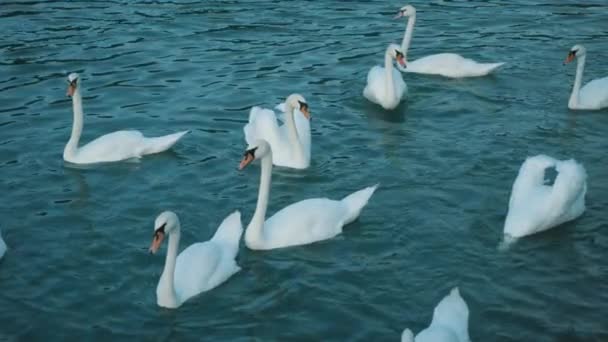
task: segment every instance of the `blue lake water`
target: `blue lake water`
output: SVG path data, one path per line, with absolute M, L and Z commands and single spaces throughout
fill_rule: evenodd
M 418 16 L 409 59 L 441 52 L 454 52 L 482 61 L 508 63 L 491 77 L 456 80 L 406 73 L 410 97 L 394 111 L 384 111 L 361 96 L 369 68 L 382 62 L 386 45 L 401 40 L 406 22 L 391 18 L 406 3 L 378 1 L 18 1 L 0 3 L 0 172 L 3 195 L 0 228 L 10 249 L 0 264 L 0 341 L 221 340 L 398 341 L 404 327 L 418 331 L 429 324 L 435 304 L 456 285 L 470 308 L 470 333 L 472 341 L 608 341 L 608 236 L 606 163 L 608 111 L 576 112 L 566 109 L 576 66 L 561 64 L 573 44 L 584 44 L 588 51 L 585 81 L 608 75 L 608 10 L 605 0 L 581 1 L 416 1 Z M 155 291 L 167 247 L 157 256 L 147 254 L 156 215 L 169 208 L 181 215 L 182 247 L 209 238 L 226 215 L 239 208 L 247 225 L 255 207 L 260 167 L 236 171 L 245 145 L 242 131 L 251 105 L 273 106 L 295 91 L 303 94 L 311 105 L 313 143 L 311 168 L 301 171 L 275 169 L 269 212 L 308 197 L 339 197 L 380 181 L 381 186 L 357 220 L 335 239 L 313 245 L 266 252 L 251 251 L 242 246 L 238 261 L 243 270 L 219 288 L 190 300 L 176 311 L 157 307 Z M 541 153 L 581 161 L 588 171 L 587 211 L 577 220 L 520 241 L 505 252 L 498 252 L 512 182 L 525 157 Z M 81 73 L 85 115 L 83 142 L 118 129 L 137 129 L 150 136 L 188 129 L 192 131 L 172 151 L 133 162 L 82 168 L 65 166 L 61 155 L 72 125 L 71 101 L 65 95 L 67 73 Z

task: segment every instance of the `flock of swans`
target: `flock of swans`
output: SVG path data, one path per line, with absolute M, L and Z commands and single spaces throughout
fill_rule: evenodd
M 236 260 L 243 231 L 245 245 L 251 250 L 267 250 L 307 244 L 332 238 L 341 233 L 344 226 L 357 219 L 377 188 L 378 184 L 361 189 L 338 200 L 323 198 L 306 199 L 286 206 L 267 219 L 266 213 L 270 195 L 273 165 L 296 169 L 309 168 L 311 157 L 310 109 L 305 97 L 298 94 L 292 94 L 274 110 L 258 107 L 251 108 L 248 123 L 243 127 L 245 141 L 248 145 L 239 166 L 240 171 L 258 159 L 262 167 L 256 209 L 244 233 L 239 210 L 234 212 L 224 219 L 211 239 L 190 245 L 178 255 L 181 227 L 178 215 L 167 210 L 156 217 L 150 252 L 154 254 L 160 249 L 164 241 L 168 239 L 168 248 L 162 273 L 156 291 L 158 305 L 167 308 L 176 308 L 195 295 L 212 289 L 226 281 L 241 269 Z M 523 164 L 513 185 L 504 227 L 504 241 L 506 246 L 521 237 L 549 229 L 579 216 L 585 211 L 586 173 L 584 167 L 574 160 L 561 161 L 545 155 L 527 158 Z M 485 76 L 498 68 L 504 63 L 480 63 L 453 53 L 443 53 L 424 57 L 411 62 L 407 62 L 407 54 L 413 34 L 416 12 L 414 6 L 408 5 L 400 9 L 396 18 L 409 18 L 401 46 L 391 43 L 386 50 L 384 67 L 376 66 L 369 71 L 363 96 L 386 109 L 394 109 L 408 91 L 401 72 L 431 74 L 454 78 Z M 73 73 L 68 76 L 67 95 L 71 96 L 73 107 L 73 125 L 71 135 L 64 149 L 63 158 L 67 163 L 86 164 L 122 161 L 168 150 L 189 131 L 179 132 L 159 137 L 148 138 L 138 131 L 119 131 L 104 135 L 79 148 L 80 137 L 83 129 L 82 82 L 78 74 Z M 407 328 L 402 332 L 402 341 L 469 341 L 468 328 L 468 306 L 460 295 L 458 288 L 454 288 L 435 308 L 431 325 L 416 336 Z M 578 59 L 576 78 L 568 106 L 572 109 L 596 109 L 608 107 L 608 77 L 594 80 L 581 88 L 586 51 L 582 45 L 575 45 L 570 51 L 565 63 Z M 552 182 L 546 179 L 545 171 L 552 167 L 558 174 Z M 5 254 L 6 246 L 0 235 L 0 259 Z M 393 61 L 397 61 L 397 69 L 393 68 Z M 285 123 L 280 126 L 279 117 Z

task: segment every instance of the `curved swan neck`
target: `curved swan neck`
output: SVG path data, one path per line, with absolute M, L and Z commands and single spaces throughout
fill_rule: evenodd
M 569 107 L 572 108 L 578 106 L 580 89 L 581 88 L 586 56 L 582 56 L 577 59 L 577 67 L 575 79 L 570 99 L 569 100 Z
M 64 152 L 64 160 L 68 156 L 72 156 L 76 154 L 83 127 L 83 113 L 82 98 L 79 85 L 72 96 L 73 112 L 73 125 L 71 134 L 70 138 L 65 147 Z
M 386 94 L 387 98 L 393 98 L 394 96 L 395 90 L 393 84 L 393 65 L 392 58 L 388 50 L 385 54 L 385 68 L 386 76 L 385 80 L 386 84 L 385 90 L 386 88 Z
M 303 147 L 300 140 L 295 123 L 295 114 L 296 116 L 295 109 L 290 104 L 286 104 L 287 108 L 286 118 L 286 122 L 290 145 L 295 158 L 301 161 L 304 157 Z
M 255 212 L 249 224 L 245 233 L 245 240 L 248 246 L 259 244 L 264 239 L 263 232 L 263 228 L 268 204 L 272 173 L 272 152 L 269 152 L 261 161 L 261 171 L 258 198 Z
M 175 290 L 174 283 L 174 278 L 177 254 L 181 234 L 179 223 L 173 232 L 169 234 L 168 248 L 164 268 L 159 281 L 157 289 L 157 301 L 160 306 L 172 308 L 177 307 L 179 304 Z
M 406 61 L 407 61 L 407 55 L 413 34 L 415 21 L 416 21 L 416 14 L 412 14 L 408 19 L 407 25 L 406 28 L 402 42 L 401 49 Z

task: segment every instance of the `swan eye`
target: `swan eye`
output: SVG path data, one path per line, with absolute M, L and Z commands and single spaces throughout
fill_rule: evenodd
M 156 239 L 158 238 L 160 234 L 165 234 L 165 229 L 166 223 L 164 223 L 157 229 L 156 229 L 153 235 L 153 238 Z
M 304 102 L 298 101 L 300 105 L 300 110 L 304 110 L 308 109 L 308 104 Z
M 249 155 L 250 156 L 253 158 L 255 158 L 255 151 L 256 151 L 258 147 L 256 147 L 245 151 L 244 154 L 245 157 Z
M 396 50 L 395 53 L 396 53 L 396 57 L 403 57 L 403 54 L 399 51 Z
M 76 87 L 77 85 L 77 80 L 79 79 L 75 79 L 71 81 L 68 80 L 68 82 L 71 86 Z

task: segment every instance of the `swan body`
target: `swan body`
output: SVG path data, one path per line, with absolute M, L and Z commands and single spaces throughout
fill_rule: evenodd
M 370 101 L 380 105 L 385 109 L 389 110 L 397 107 L 401 101 L 402 97 L 407 93 L 407 86 L 403 79 L 401 74 L 398 70 L 394 69 L 392 60 L 395 59 L 401 65 L 405 67 L 404 56 L 399 47 L 395 44 L 390 44 L 385 53 L 385 63 L 384 67 L 379 66 L 375 66 L 370 69 L 367 76 L 367 83 L 362 94 Z
M 261 159 L 262 170 L 257 204 L 255 212 L 245 232 L 245 242 L 248 248 L 256 250 L 266 250 L 291 246 L 302 245 L 332 238 L 341 233 L 343 226 L 355 220 L 376 189 L 377 185 L 356 192 L 340 200 L 333 200 L 325 198 L 316 198 L 304 200 L 290 205 L 282 209 L 265 221 L 270 188 L 272 168 L 272 151 L 270 146 L 265 140 L 259 140 L 247 150 L 239 168 L 242 169 L 256 159 Z
M 149 138 L 145 137 L 138 131 L 119 131 L 104 135 L 94 140 L 83 146 L 78 147 L 79 142 L 83 127 L 83 114 L 81 88 L 81 82 L 78 74 L 73 73 L 68 76 L 69 88 L 68 86 L 68 93 L 72 98 L 74 119 L 71 137 L 65 147 L 63 157 L 65 161 L 76 164 L 86 164 L 108 162 L 113 162 L 135 158 L 139 158 L 144 155 L 162 152 L 170 148 L 189 131 L 185 131 L 159 137 Z
M 407 17 L 408 21 L 402 42 L 401 49 L 406 58 L 407 69 L 400 69 L 405 72 L 438 75 L 451 78 L 459 78 L 485 76 L 489 74 L 504 64 L 503 62 L 497 63 L 480 63 L 453 53 L 444 53 L 431 55 L 423 57 L 411 62 L 407 61 L 407 55 L 413 34 L 414 26 L 416 18 L 416 10 L 414 6 L 410 5 L 405 5 L 400 10 L 395 18 Z
M 545 155 L 538 155 L 527 158 L 520 168 L 519 173 L 513 185 L 509 204 L 509 208 L 504 227 L 505 240 L 510 240 L 537 233 L 551 228 L 576 218 L 585 211 L 586 177 L 586 172 L 583 166 L 572 159 L 561 161 Z M 552 186 L 546 185 L 545 176 L 545 169 L 555 167 L 557 175 Z
M 574 110 L 595 110 L 608 107 L 608 77 L 597 79 L 591 81 L 581 88 L 586 58 L 586 49 L 581 45 L 574 45 L 571 49 L 565 62 L 565 64 L 570 62 L 576 58 L 577 60 L 577 67 L 575 80 L 570 98 L 568 104 L 568 108 Z
M 460 295 L 458 288 L 453 288 L 450 293 L 441 300 L 434 310 L 432 321 L 428 327 L 417 334 L 415 338 L 411 330 L 407 329 L 403 330 L 401 341 L 404 342 L 470 342 L 468 330 L 468 324 L 469 310 L 467 304 Z
M 276 108 L 283 112 L 284 125 L 279 125 L 275 111 L 259 107 L 253 107 L 250 112 L 249 121 L 244 128 L 245 139 L 249 146 L 259 139 L 264 139 L 271 145 L 274 154 L 273 163 L 278 166 L 300 169 L 305 169 L 309 167 L 311 155 L 311 141 L 310 118 L 309 108 L 305 98 L 298 94 L 291 94 L 284 103 L 280 104 Z
M 7 247 L 3 239 L 0 230 L 0 258 L 1 260 L 6 252 L 7 248 Z
M 158 251 L 165 237 L 169 236 L 168 249 L 164 268 L 156 290 L 158 306 L 169 308 L 177 308 L 190 298 L 200 293 L 213 289 L 227 280 L 241 269 L 237 264 L 235 259 L 238 253 L 240 239 L 243 231 L 239 211 L 235 212 L 226 217 L 210 240 L 192 244 L 177 255 L 180 237 L 180 224 L 177 215 L 169 210 L 160 214 L 155 221 L 155 230 L 150 252 L 154 254 Z

